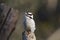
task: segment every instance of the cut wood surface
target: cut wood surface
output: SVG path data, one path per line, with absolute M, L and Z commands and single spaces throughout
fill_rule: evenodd
M 25 32 L 23 32 L 22 35 L 22 40 L 36 40 L 36 38 L 35 34 L 31 32 L 32 33 L 28 34 Z

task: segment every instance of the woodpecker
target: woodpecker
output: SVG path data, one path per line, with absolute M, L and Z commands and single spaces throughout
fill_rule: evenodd
M 25 32 L 26 30 L 29 34 L 29 32 L 34 32 L 36 30 L 34 18 L 33 20 L 33 14 L 30 12 L 25 12 L 24 17 L 24 21 L 23 21 Z

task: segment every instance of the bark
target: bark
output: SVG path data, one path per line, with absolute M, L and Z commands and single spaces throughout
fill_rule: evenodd
M 16 24 L 18 17 L 18 12 L 12 8 L 11 8 L 8 6 L 2 3 L 1 5 L 0 3 L 0 10 L 2 10 L 2 12 L 0 14 L 1 14 L 0 17 L 1 17 L 0 20 L 0 40 L 9 40 L 10 37 L 12 33 L 15 29 Z

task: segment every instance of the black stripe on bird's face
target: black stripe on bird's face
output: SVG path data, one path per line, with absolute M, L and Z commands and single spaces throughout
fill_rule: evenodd
M 30 19 L 34 19 L 31 17 L 34 15 L 31 13 L 27 12 L 26 16 L 30 18 Z
M 28 18 L 32 19 L 34 18 L 30 17 Z
M 32 17 L 30 17 L 34 14 L 28 14 L 28 17 L 32 19 Z

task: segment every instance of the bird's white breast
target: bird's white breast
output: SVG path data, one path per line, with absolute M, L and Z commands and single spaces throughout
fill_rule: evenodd
M 31 27 L 35 27 L 35 23 L 34 20 L 27 17 L 26 20 L 26 25 Z
M 31 28 L 31 29 L 34 33 L 35 29 L 35 24 L 34 20 L 29 18 L 30 17 L 26 17 L 26 26 L 30 28 Z

